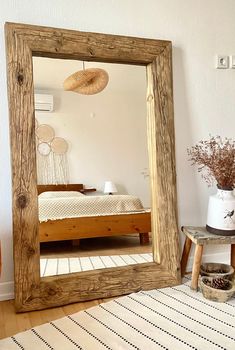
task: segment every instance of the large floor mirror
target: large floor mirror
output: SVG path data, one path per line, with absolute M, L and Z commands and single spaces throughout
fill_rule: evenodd
M 173 104 L 171 58 L 171 43 L 166 41 L 98 34 L 8 23 L 6 27 L 9 103 L 10 114 L 13 180 L 13 218 L 15 277 L 15 305 L 18 312 L 45 308 L 80 301 L 126 294 L 135 291 L 178 284 L 180 280 L 174 140 Z M 101 72 L 101 79 L 95 84 L 95 76 L 91 78 L 93 92 L 80 92 L 86 85 L 68 89 L 75 72 L 89 72 L 93 70 Z

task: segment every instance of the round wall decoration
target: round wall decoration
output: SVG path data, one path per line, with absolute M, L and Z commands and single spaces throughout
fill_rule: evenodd
M 66 140 L 60 137 L 55 137 L 51 143 L 51 148 L 53 152 L 54 153 L 60 155 L 65 154 L 67 152 L 68 148 L 68 144 Z
M 51 151 L 51 147 L 50 144 L 49 144 L 45 142 L 41 142 L 43 143 L 39 143 L 37 147 L 39 154 L 43 156 L 47 156 L 49 155 Z
M 99 68 L 87 68 L 89 69 L 84 69 L 76 72 L 74 73 L 65 80 L 63 86 L 64 86 L 64 90 L 69 91 L 73 91 L 82 94 L 86 95 L 90 95 L 95 94 L 100 92 L 107 86 L 109 79 L 108 73 L 104 70 Z
M 55 137 L 55 133 L 53 128 L 50 125 L 44 124 L 37 126 L 36 130 L 37 156 L 36 158 L 37 162 L 37 180 L 39 184 L 65 184 L 69 182 L 69 173 L 67 157 L 68 144 L 66 140 L 60 137 Z
M 38 126 L 36 130 L 36 134 L 39 140 L 43 142 L 48 142 L 52 141 L 55 135 L 55 132 L 53 128 L 49 125 L 45 124 L 42 124 Z

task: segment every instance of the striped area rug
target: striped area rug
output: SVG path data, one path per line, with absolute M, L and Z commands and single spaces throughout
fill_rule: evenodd
M 41 277 L 78 272 L 104 268 L 125 266 L 126 265 L 130 265 L 140 263 L 152 262 L 153 258 L 152 253 L 146 253 L 142 254 L 119 255 L 103 256 L 80 257 L 66 258 L 54 258 L 48 259 L 40 258 L 40 265 Z
M 10 338 L 5 339 L 0 341 L 0 350 L 37 350 L 41 349 L 70 350 L 78 349 L 83 350 L 118 350 L 123 349 L 146 350 L 167 349 L 171 350 L 186 349 L 211 350 L 215 349 L 230 350 L 235 349 L 235 298 L 226 303 L 219 303 L 211 302 L 203 298 L 200 292 L 192 292 L 189 286 L 190 280 L 176 287 L 134 293 L 100 305 L 34 328 Z

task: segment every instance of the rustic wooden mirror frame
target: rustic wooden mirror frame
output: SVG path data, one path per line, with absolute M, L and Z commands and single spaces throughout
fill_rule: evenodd
M 172 46 L 170 41 L 157 40 L 84 32 L 11 23 L 6 23 L 5 30 L 6 36 L 11 144 L 13 192 L 13 237 L 14 245 L 15 307 L 18 312 L 47 308 L 80 301 L 116 296 L 140 290 L 180 284 L 179 251 L 179 243 L 177 221 L 177 210 L 173 106 L 172 79 Z M 32 56 L 71 59 L 140 65 L 147 66 L 147 106 L 148 110 L 147 125 L 152 201 L 152 229 L 154 262 L 136 265 L 41 278 L 39 265 L 40 253 L 38 230 L 38 218 L 35 141 L 34 97 Z

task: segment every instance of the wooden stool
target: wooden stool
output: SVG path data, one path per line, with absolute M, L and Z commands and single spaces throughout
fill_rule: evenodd
M 183 226 L 181 229 L 186 236 L 181 262 L 181 276 L 183 277 L 185 274 L 189 255 L 192 243 L 196 244 L 194 258 L 192 273 L 191 290 L 198 290 L 198 280 L 200 271 L 200 267 L 202 258 L 203 248 L 204 245 L 215 244 L 231 244 L 231 264 L 235 269 L 235 236 L 224 236 L 212 234 L 207 231 L 205 227 L 189 227 Z

